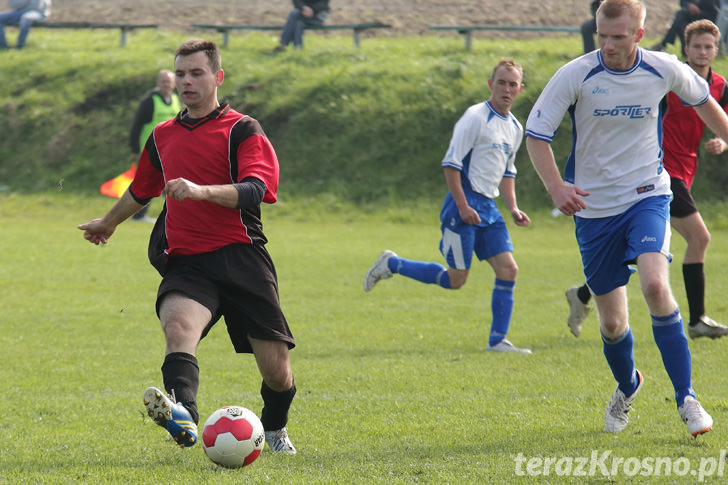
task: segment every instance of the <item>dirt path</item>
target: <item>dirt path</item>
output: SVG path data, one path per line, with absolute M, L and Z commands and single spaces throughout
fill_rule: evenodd
M 392 25 L 394 29 L 377 31 L 373 35 L 399 36 L 404 35 L 439 35 L 427 29 L 428 25 L 493 23 L 512 24 L 578 25 L 589 16 L 589 0 L 509 0 L 505 1 L 487 0 L 366 0 L 346 1 L 332 0 L 330 23 L 354 23 L 378 20 Z M 282 24 L 293 4 L 289 0 L 54 0 L 51 21 L 87 21 L 157 23 L 163 28 L 180 29 L 198 23 Z M 644 0 L 648 9 L 647 36 L 660 36 L 667 28 L 679 4 L 678 0 Z

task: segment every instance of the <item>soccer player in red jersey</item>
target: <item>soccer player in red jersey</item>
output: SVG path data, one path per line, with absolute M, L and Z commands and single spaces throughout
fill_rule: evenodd
M 705 129 L 705 124 L 692 109 L 686 107 L 674 93 L 669 93 L 663 103 L 667 106 L 663 121 L 663 164 L 670 175 L 673 198 L 670 208 L 672 227 L 686 240 L 687 245 L 682 268 L 690 315 L 688 331 L 691 338 L 704 337 L 718 338 L 728 334 L 728 327 L 715 322 L 705 314 L 704 298 L 705 288 L 704 262 L 710 238 L 710 234 L 699 212 L 690 190 L 698 166 L 698 151 Z M 725 109 L 728 104 L 728 91 L 725 78 L 712 71 L 711 64 L 719 51 L 720 33 L 716 25 L 709 20 L 699 20 L 689 24 L 685 30 L 687 62 L 699 75 L 708 81 L 711 95 Z M 721 138 L 713 137 L 704 144 L 705 151 L 714 155 L 722 153 L 728 146 Z
M 175 81 L 178 92 L 186 108 L 173 119 L 156 125 L 142 152 L 134 181 L 114 207 L 103 217 L 78 226 L 88 241 L 95 244 L 106 243 L 119 225 L 164 191 L 167 199 L 150 237 L 149 259 L 163 276 L 158 292 L 156 307 L 166 341 L 166 351 L 162 369 L 165 392 L 152 386 L 144 392 L 144 403 L 155 422 L 166 429 L 180 446 L 192 446 L 197 440 L 199 371 L 196 350 L 199 342 L 222 316 L 236 352 L 254 354 L 262 379 L 261 395 L 264 404 L 261 416 L 268 444 L 273 452 L 296 454 L 286 429 L 290 405 L 296 392 L 289 356 L 295 342 L 280 307 L 275 267 L 265 247 L 267 240 L 262 229 L 260 204 L 276 202 L 279 173 L 278 160 L 271 144 L 256 120 L 219 103 L 217 91 L 224 78 L 219 50 L 213 42 L 192 39 L 182 44 L 175 53 Z

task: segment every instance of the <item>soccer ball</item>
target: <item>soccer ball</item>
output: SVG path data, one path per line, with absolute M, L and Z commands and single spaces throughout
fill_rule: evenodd
M 214 463 L 227 468 L 238 468 L 246 466 L 255 461 L 262 451 L 265 442 L 263 425 L 258 417 L 250 410 L 241 406 L 227 406 L 213 412 L 204 424 L 202 435 L 202 442 L 205 453 Z

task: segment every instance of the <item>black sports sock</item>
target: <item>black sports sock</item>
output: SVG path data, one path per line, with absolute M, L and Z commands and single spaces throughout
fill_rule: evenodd
M 585 284 L 581 286 L 580 286 L 577 291 L 577 296 L 579 299 L 583 304 L 587 304 L 591 298 L 591 294 L 587 285 Z
M 268 387 L 264 381 L 261 387 L 261 394 L 264 404 L 261 414 L 261 421 L 265 430 L 268 431 L 278 430 L 286 426 L 288 419 L 288 413 L 292 401 L 296 393 L 296 389 L 295 382 L 289 390 L 281 392 L 277 392 Z
M 161 369 L 163 377 L 164 386 L 168 394 L 173 394 L 177 402 L 182 403 L 185 408 L 189 411 L 195 423 L 198 423 L 199 417 L 196 400 L 199 384 L 199 369 L 196 357 L 190 354 L 178 352 L 168 354 L 165 359 Z
M 699 318 L 704 315 L 705 311 L 704 304 L 705 282 L 704 271 L 704 263 L 682 264 L 684 282 L 688 302 L 690 318 L 689 324 L 694 325 L 698 322 Z

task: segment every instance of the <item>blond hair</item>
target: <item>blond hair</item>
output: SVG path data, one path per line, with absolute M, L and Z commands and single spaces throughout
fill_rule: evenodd
M 520 77 L 523 78 L 523 67 L 512 59 L 508 58 L 506 59 L 501 59 L 492 70 L 491 79 L 494 79 L 497 71 L 501 67 L 505 67 L 506 69 L 513 70 L 519 73 Z
M 644 26 L 646 15 L 646 9 L 643 3 L 638 0 L 606 0 L 601 3 L 596 14 L 597 16 L 602 15 L 606 18 L 611 19 L 615 19 L 625 15 L 627 15 L 634 19 L 639 21 L 638 29 L 644 28 Z

